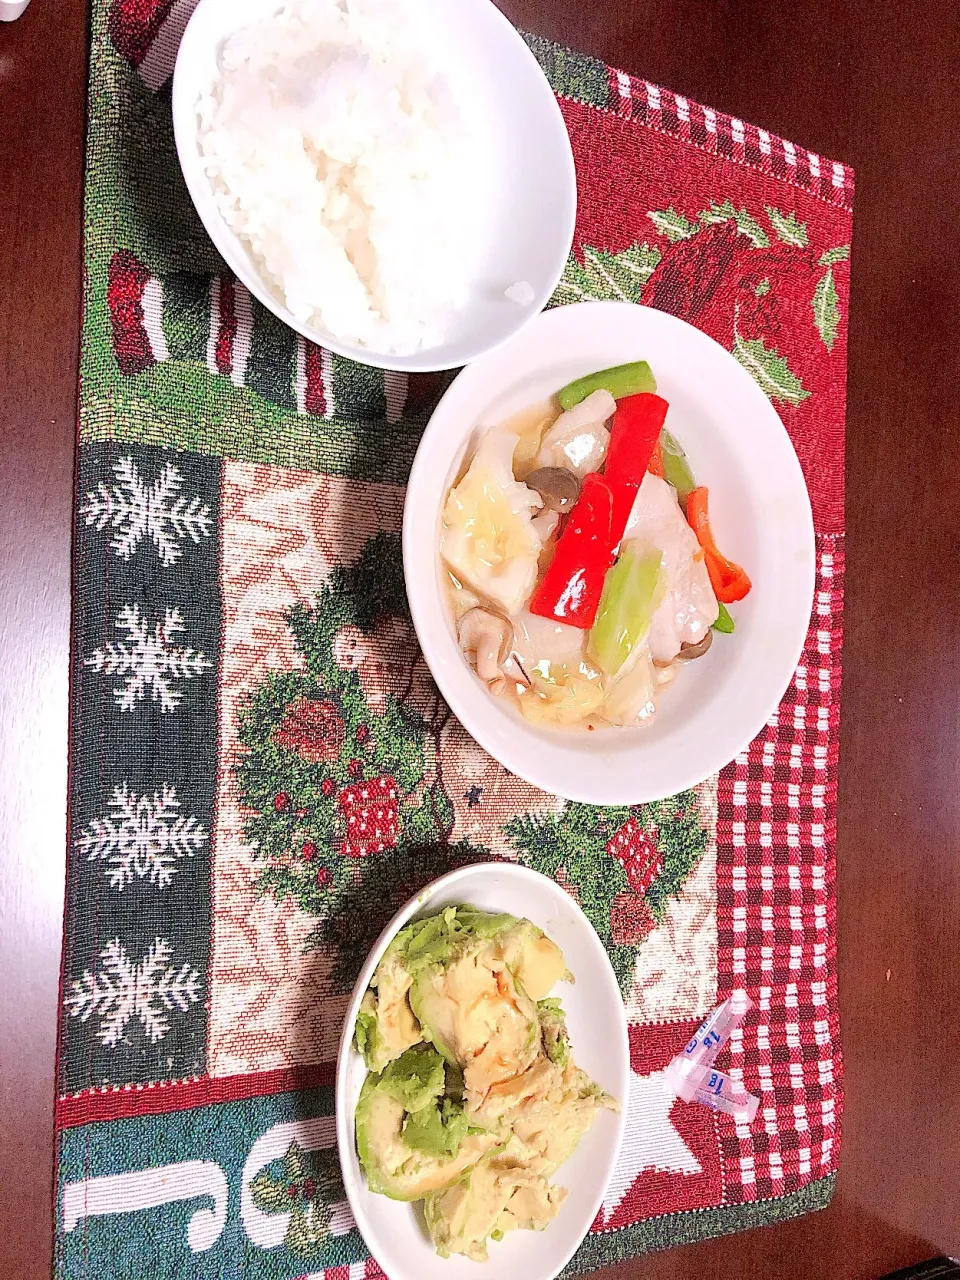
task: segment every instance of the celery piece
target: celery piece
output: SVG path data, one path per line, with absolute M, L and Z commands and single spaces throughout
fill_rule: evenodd
M 588 654 L 607 675 L 615 676 L 648 632 L 653 614 L 661 597 L 660 587 L 662 552 L 643 544 L 628 544 L 617 562 L 607 573 L 597 617 L 588 640 Z

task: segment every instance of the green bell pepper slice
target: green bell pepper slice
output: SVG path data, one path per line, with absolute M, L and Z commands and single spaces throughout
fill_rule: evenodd
M 719 602 L 719 611 L 717 619 L 712 625 L 712 629 L 720 633 L 729 634 L 735 632 L 735 624 L 733 619 L 723 602 Z
M 672 434 L 664 429 L 660 436 L 661 453 L 664 479 L 674 487 L 680 500 L 681 506 L 685 507 L 686 501 L 690 494 L 697 486 L 692 469 L 682 447 Z
M 597 390 L 607 390 L 616 399 L 646 392 L 651 393 L 656 391 L 656 381 L 647 361 L 638 361 L 598 371 L 584 376 L 568 384 L 559 391 L 558 396 L 561 407 L 565 410 L 571 409 Z

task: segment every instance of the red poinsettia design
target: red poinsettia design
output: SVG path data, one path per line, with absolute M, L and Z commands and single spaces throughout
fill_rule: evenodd
M 628 883 L 636 894 L 643 895 L 659 874 L 663 864 L 663 859 L 656 842 L 656 832 L 650 832 L 642 827 L 635 817 L 630 817 L 614 834 L 606 845 L 606 852 L 623 866 Z
M 665 247 L 641 294 L 642 303 L 668 311 L 704 330 L 734 353 L 776 405 L 796 408 L 823 385 L 823 347 L 832 352 L 840 319 L 835 273 L 850 252 L 845 245 L 819 254 L 808 244 L 805 225 L 772 209 L 768 211 L 771 230 L 766 230 L 745 210 L 734 210 L 732 205 L 704 212 L 701 219 L 716 219 L 709 225 L 698 225 L 671 211 L 656 216 L 675 218 L 675 239 Z M 780 241 L 770 239 L 775 229 Z
M 399 804 L 396 780 L 391 776 L 385 775 L 375 779 L 360 781 L 342 789 L 338 796 L 338 804 L 346 823 L 346 830 L 340 849 L 341 855 L 352 858 L 363 858 L 397 845 L 399 837 Z
M 731 335 L 740 283 L 740 259 L 750 251 L 750 245 L 731 222 L 707 227 L 692 239 L 684 239 L 667 247 L 658 265 L 646 283 L 641 300 L 645 304 L 671 313 L 709 332 L 712 336 Z
M 294 751 L 303 759 L 311 763 L 337 760 L 340 754 L 345 736 L 344 721 L 337 706 L 331 701 L 300 697 L 289 705 L 281 722 L 274 732 L 274 741 L 283 748 Z
M 108 14 L 108 30 L 112 41 L 119 52 L 135 66 L 139 66 L 173 7 L 174 0 L 114 0 Z
M 656 920 L 648 904 L 644 898 L 632 892 L 627 892 L 616 896 L 611 904 L 610 913 L 610 928 L 613 942 L 618 945 L 637 946 L 647 937 L 656 925 Z

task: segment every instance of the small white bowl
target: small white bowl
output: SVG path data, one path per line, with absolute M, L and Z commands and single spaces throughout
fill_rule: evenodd
M 405 905 L 388 924 L 369 955 L 355 987 L 345 1021 L 339 1049 L 336 1086 L 337 1141 L 347 1197 L 365 1243 L 391 1280 L 474 1280 L 487 1274 L 501 1280 L 552 1280 L 569 1261 L 596 1217 L 619 1154 L 626 1117 L 630 1068 L 626 1019 L 618 984 L 605 951 L 591 924 L 573 899 L 553 881 L 535 871 L 507 863 L 484 863 L 467 866 L 436 880 Z M 485 1266 L 461 1257 L 439 1258 L 420 1220 L 418 1208 L 369 1191 L 355 1150 L 354 1113 L 367 1070 L 352 1044 L 358 1007 L 385 949 L 398 930 L 414 916 L 435 914 L 446 906 L 463 904 L 528 918 L 561 947 L 576 983 L 556 988 L 565 1008 L 575 1061 L 622 1105 L 619 1114 L 604 1110 L 553 1179 L 570 1192 L 557 1217 L 543 1233 L 519 1231 L 490 1246 L 490 1260 Z
M 479 148 L 490 174 L 485 186 L 484 230 L 471 297 L 442 344 L 402 356 L 339 340 L 327 331 L 296 320 L 263 275 L 246 247 L 221 218 L 198 146 L 197 104 L 216 79 L 218 55 L 225 39 L 243 26 L 280 8 L 280 0 L 201 0 L 187 26 L 179 48 L 171 95 L 176 146 L 187 187 L 211 240 L 236 276 L 264 306 L 308 339 L 361 363 L 394 370 L 424 372 L 460 367 L 505 341 L 543 309 L 558 283 L 571 249 L 576 210 L 576 174 L 568 135 L 557 101 L 537 61 L 513 26 L 489 0 L 420 0 L 428 15 L 427 25 L 444 69 L 479 137 Z M 503 291 L 521 280 L 532 286 L 532 298 L 521 306 L 507 298 Z
M 632 804 L 663 798 L 700 782 L 724 766 L 753 739 L 776 708 L 795 671 L 809 624 L 815 573 L 814 533 L 808 494 L 797 457 L 780 419 L 759 387 L 728 351 L 697 329 L 661 311 L 623 303 L 590 301 L 545 312 L 510 343 L 461 372 L 441 400 L 422 438 L 407 488 L 403 532 L 404 575 L 413 619 L 427 663 L 447 703 L 476 741 L 509 770 L 544 790 L 574 800 L 600 804 Z M 747 569 L 754 586 L 749 596 L 732 607 L 736 633 L 716 636 L 709 654 L 685 667 L 659 698 L 658 713 L 650 726 L 585 730 L 542 729 L 527 723 L 508 699 L 493 697 L 462 657 L 444 596 L 438 547 L 442 504 L 465 455 L 487 429 L 588 372 L 641 358 L 650 361 L 661 394 L 671 404 L 666 424 L 686 450 L 699 483 L 709 488 L 712 525 L 720 550 Z

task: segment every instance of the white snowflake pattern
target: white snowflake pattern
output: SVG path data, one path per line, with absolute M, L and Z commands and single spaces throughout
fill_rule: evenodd
M 188 499 L 179 493 L 184 477 L 174 465 L 166 463 L 152 484 L 145 481 L 131 456 L 124 456 L 113 465 L 117 483 L 111 486 L 101 481 L 96 491 L 89 491 L 80 513 L 88 526 L 95 524 L 99 531 L 109 526 L 117 532 L 109 544 L 117 556 L 129 561 L 144 538 L 152 539 L 164 567 L 172 566 L 183 554 L 182 542 L 189 537 L 196 545 L 211 532 L 211 509 L 196 495 Z
M 185 1012 L 200 999 L 200 974 L 186 962 L 179 969 L 169 963 L 173 953 L 171 943 L 156 936 L 146 954 L 139 962 L 131 960 L 118 937 L 110 941 L 100 953 L 100 962 L 95 971 L 85 970 L 81 978 L 74 981 L 64 1003 L 68 1013 L 84 1022 L 94 1016 L 99 1020 L 97 1039 L 107 1047 L 115 1046 L 125 1034 L 128 1023 L 138 1019 L 149 1039 L 154 1044 L 166 1035 L 170 1026 L 169 1014 L 174 1010 Z
M 160 703 L 162 713 L 175 711 L 182 698 L 182 691 L 172 682 L 193 679 L 212 667 L 212 663 L 203 652 L 172 645 L 172 638 L 186 629 L 179 609 L 166 608 L 163 623 L 155 622 L 152 628 L 141 616 L 138 605 L 126 605 L 120 610 L 115 624 L 116 628 L 127 633 L 128 641 L 111 642 L 84 659 L 84 664 L 99 672 L 122 677 L 122 683 L 114 689 L 114 695 L 122 711 L 132 711 L 137 701 L 142 700 L 149 689 L 152 700 Z
M 176 789 L 167 784 L 152 795 L 137 795 L 124 783 L 114 789 L 110 804 L 111 811 L 91 821 L 74 843 L 89 861 L 107 861 L 106 875 L 114 888 L 121 890 L 137 877 L 163 887 L 171 882 L 178 860 L 198 853 L 207 839 L 207 832 L 195 817 L 182 815 Z

